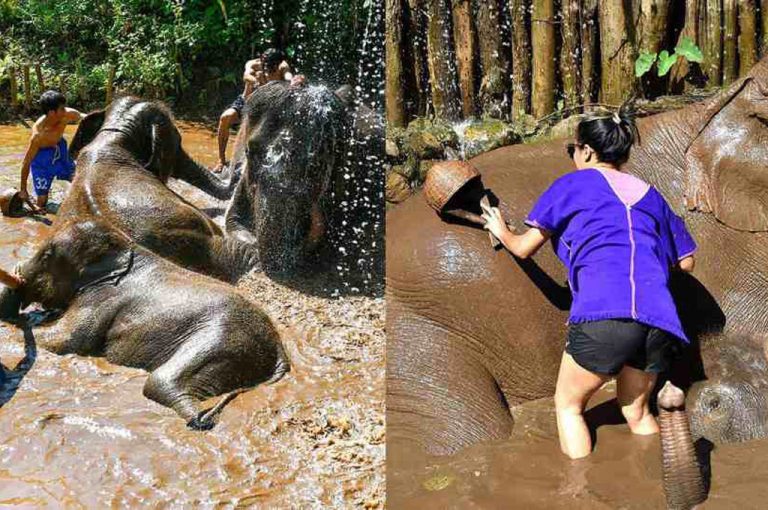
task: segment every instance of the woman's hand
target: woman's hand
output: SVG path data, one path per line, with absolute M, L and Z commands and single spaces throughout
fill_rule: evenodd
M 498 208 L 494 207 L 488 207 L 481 203 L 481 207 L 483 210 L 482 216 L 486 222 L 484 226 L 484 229 L 488 230 L 500 240 L 503 240 L 509 230 Z

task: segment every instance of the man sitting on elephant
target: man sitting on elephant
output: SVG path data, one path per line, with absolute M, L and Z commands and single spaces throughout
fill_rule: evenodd
M 496 208 L 485 208 L 486 227 L 498 237 L 507 249 L 520 258 L 530 257 L 551 238 L 557 254 L 568 270 L 573 302 L 569 319 L 568 335 L 555 391 L 555 403 L 561 450 L 573 459 L 588 456 L 593 445 L 583 413 L 590 398 L 605 382 L 617 377 L 617 398 L 632 433 L 643 435 L 658 433 L 659 428 L 649 408 L 649 397 L 659 373 L 668 369 L 678 338 L 687 342 L 668 284 L 670 267 L 675 266 L 687 271 L 692 270 L 695 245 L 682 220 L 674 214 L 660 193 L 639 178 L 620 172 L 618 167 L 627 161 L 634 138 L 634 124 L 627 116 L 588 117 L 578 125 L 576 142 L 569 144 L 568 151 L 578 169 L 557 179 L 535 204 L 525 223 L 533 227 L 521 236 L 510 232 Z
M 231 126 L 241 123 L 243 110 L 247 100 L 256 88 L 269 82 L 282 80 L 289 81 L 294 87 L 303 84 L 305 79 L 303 75 L 293 75 L 290 66 L 286 61 L 283 53 L 278 50 L 270 48 L 263 53 L 260 57 L 246 62 L 243 76 L 244 86 L 243 92 L 236 99 L 220 116 L 217 134 L 219 157 L 219 164 L 212 170 L 218 174 L 229 164 L 226 158 L 226 152 Z

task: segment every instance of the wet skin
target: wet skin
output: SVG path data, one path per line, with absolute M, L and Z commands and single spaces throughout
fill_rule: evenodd
M 168 177 L 182 179 L 219 198 L 227 198 L 231 193 L 230 184 L 222 182 L 188 156 L 181 146 L 181 140 L 170 113 L 163 105 L 129 97 L 114 101 L 107 110 L 91 113 L 82 122 L 72 141 L 72 152 L 78 156 L 78 169 L 70 191 L 62 203 L 57 219 L 58 223 L 73 219 L 101 218 L 129 235 L 132 240 L 160 255 L 188 269 L 232 282 L 256 263 L 255 252 L 240 243 L 228 240 L 220 228 L 209 217 L 167 187 Z
M 144 369 L 151 372 L 143 390 L 146 397 L 174 410 L 193 428 L 209 428 L 213 426 L 212 416 L 201 414 L 197 404 L 210 397 L 253 387 L 260 383 L 276 381 L 289 371 L 289 364 L 276 329 L 267 315 L 233 288 L 216 280 L 184 269 L 131 242 L 127 237 L 100 220 L 78 220 L 62 223 L 56 232 L 19 271 L 25 282 L 18 290 L 5 289 L 0 296 L 4 317 L 11 317 L 29 303 L 40 302 L 46 309 L 63 311 L 55 320 L 32 329 L 36 343 L 53 353 L 103 356 L 112 363 Z
M 474 227 L 443 222 L 419 195 L 393 209 L 387 216 L 387 342 L 388 441 L 416 444 L 431 453 L 446 454 L 483 440 L 508 438 L 514 424 L 508 406 L 553 394 L 559 361 L 564 345 L 568 304 L 565 271 L 549 248 L 541 251 L 532 262 L 515 261 L 508 253 L 489 249 L 486 233 Z M 687 333 L 695 339 L 703 330 L 722 330 L 722 337 L 766 337 L 768 328 L 768 202 L 768 151 L 764 142 L 767 135 L 768 61 L 763 60 L 744 78 L 719 95 L 690 107 L 638 120 L 640 139 L 624 169 L 655 185 L 677 213 L 682 215 L 699 246 L 694 284 L 679 285 L 674 292 Z M 561 141 L 498 149 L 473 159 L 487 188 L 502 200 L 501 212 L 519 225 L 537 198 L 555 178 L 573 169 Z M 753 377 L 766 381 L 768 374 L 757 371 Z

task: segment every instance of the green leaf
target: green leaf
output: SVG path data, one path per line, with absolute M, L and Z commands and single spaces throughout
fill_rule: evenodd
M 669 55 L 668 51 L 664 50 L 659 54 L 658 61 L 658 76 L 665 76 L 677 60 L 679 56 L 675 53 L 676 54 Z
M 703 55 L 701 49 L 695 44 L 691 38 L 687 37 L 683 37 L 675 49 L 675 53 L 682 56 L 691 62 L 701 63 L 703 60 Z
M 635 63 L 635 77 L 641 77 L 650 70 L 657 58 L 657 53 L 652 53 L 644 52 L 640 54 Z

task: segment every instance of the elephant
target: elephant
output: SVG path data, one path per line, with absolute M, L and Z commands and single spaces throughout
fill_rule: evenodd
M 258 253 L 260 267 L 272 274 L 284 273 L 298 266 L 308 267 L 320 259 L 331 260 L 319 255 L 334 242 L 348 245 L 340 251 L 349 250 L 354 243 L 343 243 L 344 234 L 357 227 L 362 231 L 369 231 L 358 203 L 362 203 L 353 196 L 356 190 L 367 186 L 349 165 L 355 133 L 363 125 L 370 130 L 369 138 L 383 141 L 383 132 L 376 132 L 375 122 L 361 122 L 360 109 L 354 110 L 348 88 L 341 88 L 336 94 L 324 86 L 291 87 L 287 83 L 275 81 L 259 87 L 248 99 L 235 144 L 232 168 L 241 170 L 241 176 L 226 212 L 226 231 L 229 236 L 255 247 Z
M 31 327 L 36 342 L 53 353 L 102 356 L 112 363 L 144 369 L 150 373 L 142 391 L 146 397 L 175 411 L 191 428 L 206 429 L 213 427 L 213 412 L 201 413 L 197 403 L 214 396 L 227 394 L 214 409 L 218 410 L 235 395 L 257 385 L 276 382 L 291 369 L 277 330 L 267 314 L 229 285 L 212 278 L 186 270 L 131 241 L 127 236 L 99 218 L 83 220 L 69 220 L 61 224 L 29 260 L 21 264 L 19 273 L 25 282 L 16 290 L 4 289 L 0 296 L 0 308 L 5 319 L 18 318 L 19 310 L 36 301 L 47 311 L 61 311 L 55 320 Z
M 388 442 L 392 445 L 421 448 L 432 454 L 450 454 L 477 442 L 508 437 L 514 424 L 509 407 L 525 401 L 553 395 L 565 338 L 570 292 L 565 284 L 567 275 L 551 249 L 541 250 L 534 259 L 518 260 L 506 252 L 490 249 L 486 232 L 470 224 L 439 217 L 418 194 L 388 212 L 386 253 Z M 768 151 L 768 60 L 762 59 L 750 72 L 716 95 L 680 109 L 637 119 L 638 139 L 623 169 L 654 185 L 683 219 L 698 244 L 695 278 L 673 277 L 673 292 L 687 336 L 695 341 L 708 332 L 718 338 L 766 338 L 768 331 Z M 565 149 L 565 140 L 552 140 L 526 145 L 507 146 L 473 158 L 484 185 L 501 201 L 500 208 L 507 220 L 522 220 L 538 196 L 558 177 L 573 168 Z M 701 409 L 693 394 L 688 404 L 694 424 Z M 755 377 L 765 382 L 768 375 L 760 369 Z M 758 390 L 765 397 L 764 384 Z
M 98 217 L 124 232 L 135 242 L 188 269 L 232 282 L 256 263 L 256 256 L 251 248 L 226 237 L 220 227 L 206 215 L 166 186 L 169 177 L 182 179 L 219 198 L 228 198 L 237 181 L 236 177 L 225 184 L 189 156 L 182 148 L 180 135 L 174 124 L 172 114 L 164 105 L 131 97 L 125 97 L 115 101 L 105 110 L 90 113 L 81 122 L 72 141 L 72 152 L 77 158 L 77 169 L 73 183 L 58 212 L 57 222 Z

